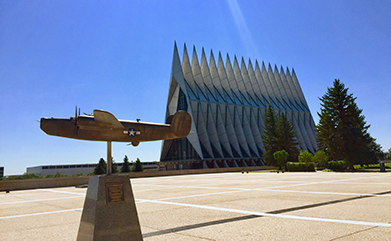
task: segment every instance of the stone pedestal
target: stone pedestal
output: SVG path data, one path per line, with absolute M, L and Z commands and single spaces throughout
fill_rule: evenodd
M 143 240 L 132 190 L 129 178 L 128 176 L 110 175 L 108 176 L 95 176 L 90 178 L 82 215 L 77 239 L 78 241 L 93 240 Z

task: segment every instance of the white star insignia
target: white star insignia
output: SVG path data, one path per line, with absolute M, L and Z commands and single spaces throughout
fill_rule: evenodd
M 125 130 L 124 129 L 123 134 L 127 135 L 131 137 L 134 137 L 135 135 L 139 135 L 142 133 L 139 131 L 137 131 L 133 128 L 128 129 L 130 130 Z

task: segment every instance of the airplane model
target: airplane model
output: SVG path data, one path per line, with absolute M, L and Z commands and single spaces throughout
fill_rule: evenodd
M 40 123 L 40 127 L 46 134 L 50 135 L 82 140 L 116 142 L 129 142 L 134 146 L 138 146 L 140 142 L 149 141 L 173 139 L 185 137 L 189 134 L 191 127 L 191 117 L 186 111 L 179 111 L 166 119 L 166 124 L 157 124 L 137 121 L 119 121 L 114 115 L 109 112 L 101 110 L 94 110 L 93 115 L 77 115 L 77 110 L 74 117 L 67 118 L 41 118 Z

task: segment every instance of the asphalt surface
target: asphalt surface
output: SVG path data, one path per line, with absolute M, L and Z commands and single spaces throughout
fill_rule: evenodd
M 318 173 L 226 173 L 131 179 L 134 194 L 144 240 L 391 240 L 391 173 Z M 18 191 L 0 192 L 0 240 L 76 240 L 85 195 L 87 188 L 67 187 Z

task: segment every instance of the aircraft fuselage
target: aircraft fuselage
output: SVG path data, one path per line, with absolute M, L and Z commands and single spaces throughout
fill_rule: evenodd
M 40 122 L 41 129 L 47 134 L 57 136 L 75 139 L 97 141 L 132 142 L 136 147 L 139 142 L 161 140 L 181 138 L 186 136 L 189 134 L 191 125 L 191 116 L 186 112 L 180 111 L 173 116 L 170 124 L 158 124 L 134 121 L 119 121 L 109 112 L 95 110 L 93 116 L 80 116 L 68 118 L 42 118 Z

